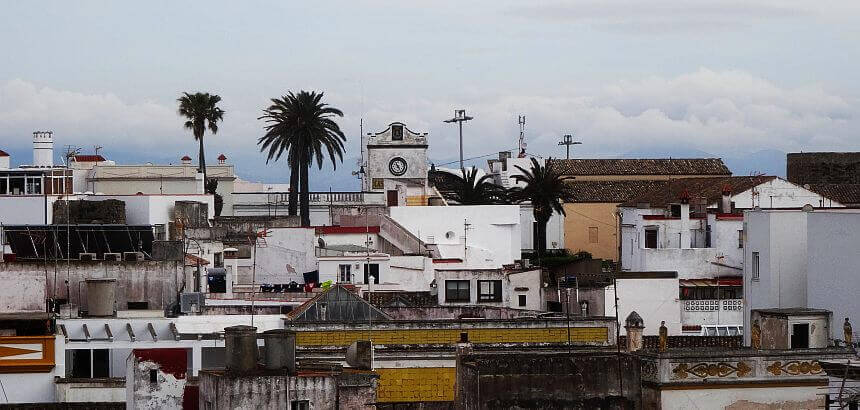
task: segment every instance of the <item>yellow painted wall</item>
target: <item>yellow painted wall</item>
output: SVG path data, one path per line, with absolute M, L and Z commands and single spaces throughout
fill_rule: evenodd
M 379 385 L 377 391 L 377 401 L 382 402 L 406 402 L 429 401 L 453 401 L 456 376 L 456 369 L 452 367 L 429 367 L 425 368 L 384 368 L 375 370 L 380 376 Z
M 462 329 L 375 330 L 371 332 L 364 330 L 322 331 L 297 331 L 297 344 L 301 346 L 347 346 L 357 340 L 371 340 L 376 344 L 386 345 L 407 344 L 453 344 L 459 341 L 461 332 L 468 332 L 469 342 L 476 343 L 557 343 L 568 342 L 568 330 L 565 326 L 556 328 L 528 328 Z M 604 327 L 571 327 L 570 332 L 571 341 L 580 343 L 585 342 L 603 343 L 608 341 L 608 329 Z
M 616 212 L 618 203 L 565 203 L 564 207 L 566 215 L 564 220 L 565 248 L 574 253 L 582 250 L 589 252 L 595 258 L 617 261 L 618 257 L 618 246 Z M 597 243 L 590 243 L 589 230 L 592 226 L 597 228 Z

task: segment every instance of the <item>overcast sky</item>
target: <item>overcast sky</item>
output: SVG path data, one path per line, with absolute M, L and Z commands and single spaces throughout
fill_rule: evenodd
M 350 1 L 338 2 L 153 1 L 141 2 L 3 2 L 0 14 L 0 149 L 14 153 L 13 163 L 29 162 L 32 130 L 53 129 L 57 145 L 104 146 L 104 153 L 127 162 L 164 162 L 195 153 L 195 143 L 177 115 L 175 99 L 183 91 L 207 91 L 221 95 L 226 115 L 219 134 L 206 137 L 209 161 L 224 152 L 244 177 L 272 181 L 287 179 L 282 166 L 267 166 L 254 145 L 261 134 L 260 112 L 270 98 L 299 89 L 325 91 L 327 101 L 346 112 L 340 123 L 350 139 L 344 171 L 353 170 L 358 153 L 359 119 L 364 118 L 365 132 L 382 130 L 391 121 L 404 121 L 413 131 L 430 132 L 431 158 L 439 163 L 457 158 L 456 128 L 441 122 L 462 106 L 476 119 L 466 125 L 465 157 L 476 156 L 516 147 L 518 114 L 526 115 L 529 152 L 545 156 L 564 154 L 556 144 L 562 134 L 572 133 L 585 144 L 574 148 L 577 157 L 613 157 L 633 152 L 668 153 L 697 150 L 720 156 L 739 156 L 762 150 L 860 150 L 860 1 L 688 1 L 595 0 L 573 1 Z M 330 179 L 321 174 L 315 188 L 326 189 Z

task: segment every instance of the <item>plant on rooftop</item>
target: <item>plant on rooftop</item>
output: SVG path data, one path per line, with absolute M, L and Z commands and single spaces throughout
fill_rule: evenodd
M 572 200 L 572 196 L 565 186 L 565 182 L 574 178 L 565 176 L 555 168 L 554 163 L 551 158 L 547 160 L 545 166 L 540 164 L 536 159 L 531 158 L 531 168 L 527 170 L 519 166 L 515 166 L 523 174 L 512 176 L 517 183 L 525 183 L 524 187 L 517 186 L 509 189 L 509 196 L 513 202 L 518 203 L 530 202 L 533 208 L 533 213 L 537 224 L 536 241 L 537 239 L 536 250 L 541 257 L 546 251 L 546 226 L 554 211 L 566 216 L 563 206 L 563 202 Z
M 450 191 L 446 191 L 446 198 L 455 202 L 461 205 L 476 205 L 499 204 L 507 203 L 507 192 L 501 187 L 491 182 L 491 176 L 488 174 L 477 179 L 477 168 L 472 168 L 469 170 L 461 169 L 461 175 L 454 175 L 452 181 L 452 186 Z
M 295 215 L 295 198 L 299 196 L 301 220 L 303 226 L 309 226 L 309 189 L 308 170 L 315 160 L 320 170 L 326 153 L 336 169 L 336 158 L 342 162 L 346 137 L 333 118 L 343 116 L 343 112 L 322 102 L 323 93 L 301 91 L 297 95 L 291 92 L 279 98 L 273 98 L 269 107 L 263 110 L 264 115 L 258 118 L 265 121 L 264 129 L 266 133 L 257 140 L 261 152 L 267 152 L 267 162 L 280 159 L 284 153 L 290 170 L 290 200 L 289 209 L 290 215 Z M 300 191 L 295 190 L 295 186 L 300 186 Z
M 207 174 L 205 162 L 204 143 L 204 134 L 207 127 L 213 135 L 218 132 L 218 122 L 223 120 L 224 111 L 216 105 L 222 100 L 220 96 L 212 94 L 199 92 L 192 94 L 186 92 L 177 100 L 179 104 L 178 114 L 188 119 L 184 124 L 185 128 L 191 130 L 196 141 L 199 142 L 198 172 L 203 174 L 204 188 L 208 180 L 206 178 Z

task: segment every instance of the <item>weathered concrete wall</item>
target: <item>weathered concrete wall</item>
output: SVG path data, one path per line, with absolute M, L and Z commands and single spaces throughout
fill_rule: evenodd
M 662 391 L 661 396 L 662 410 L 675 410 L 690 409 L 694 404 L 703 408 L 716 408 L 730 410 L 796 410 L 824 408 L 824 398 L 820 395 L 818 386 L 788 387 L 734 388 L 714 390 L 710 389 L 696 390 L 678 390 Z
M 148 302 L 150 309 L 161 309 L 175 301 L 183 278 L 184 262 L 170 261 L 112 262 L 96 261 L 92 262 L 72 261 L 68 264 L 63 261 L 56 264 L 33 263 L 27 262 L 0 263 L 0 279 L 4 280 L 4 286 L 0 288 L 0 300 L 14 302 L 11 307 L 16 307 L 20 310 L 36 310 L 43 311 L 45 306 L 45 297 L 70 298 L 72 304 L 80 306 L 83 299 L 82 308 L 86 309 L 86 285 L 80 284 L 89 278 L 117 278 L 116 299 L 117 309 L 126 309 L 128 302 Z M 45 285 L 47 271 L 47 287 Z M 68 278 L 68 287 L 65 282 Z
M 114 402 L 124 402 L 126 398 L 125 380 L 121 378 L 112 378 L 108 379 L 57 379 L 56 385 L 56 401 L 60 403 Z
M 637 356 L 579 352 L 571 354 L 560 353 L 556 354 L 474 354 L 461 357 L 461 368 L 470 367 L 474 370 L 471 375 L 473 385 L 476 372 L 478 388 L 467 391 L 458 400 L 475 402 L 475 396 L 482 409 L 501 408 L 639 408 L 641 400 L 639 362 Z
M 337 409 L 337 383 L 335 378 L 331 376 L 314 376 L 298 377 L 255 375 L 234 377 L 227 376 L 223 372 L 203 371 L 200 374 L 200 403 L 203 408 L 224 410 L 243 409 L 268 409 L 277 410 L 289 408 L 292 401 L 301 400 L 308 400 L 310 409 Z
M 46 275 L 44 271 L 38 272 L 27 272 L 27 274 L 22 275 L 20 271 L 13 269 L 6 269 L 15 264 L 7 263 L 0 263 L 0 283 L 4 283 L 0 290 L 0 312 L 9 313 L 7 312 L 45 311 L 46 287 Z
M 128 356 L 126 376 L 126 399 L 127 409 L 133 410 L 140 409 L 153 409 L 182 408 L 183 398 L 186 382 L 185 372 L 187 365 L 184 349 L 137 349 Z M 155 381 L 153 382 L 151 376 L 151 371 L 155 371 Z

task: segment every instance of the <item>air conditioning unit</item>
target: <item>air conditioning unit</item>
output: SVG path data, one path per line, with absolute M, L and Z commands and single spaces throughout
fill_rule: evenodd
M 144 259 L 144 254 L 141 252 L 123 252 L 123 261 L 130 262 L 136 262 L 143 261 Z
M 185 314 L 200 313 L 205 305 L 205 294 L 201 292 L 191 292 L 189 293 L 182 293 L 180 296 L 180 311 Z
M 79 253 L 79 260 L 82 261 L 92 261 L 97 260 L 97 254 L 95 253 Z
M 118 262 L 122 260 L 122 254 L 118 253 L 104 253 L 103 256 L 105 261 L 113 261 Z

